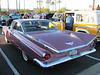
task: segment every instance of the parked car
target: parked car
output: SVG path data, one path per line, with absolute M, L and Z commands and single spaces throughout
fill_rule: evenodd
M 8 15 L 3 15 L 1 18 L 1 26 L 3 26 L 7 25 L 8 20 L 11 19 Z
M 33 17 L 35 19 L 41 19 L 41 14 L 36 13 Z
M 21 15 L 17 13 L 13 13 L 9 15 L 12 19 L 21 19 Z
M 6 25 L 9 26 L 10 26 L 13 20 L 17 19 L 21 19 L 21 14 L 15 13 L 13 13 L 9 15 L 10 19 L 8 20 Z
M 60 23 L 60 18 L 61 14 L 59 13 L 60 14 L 56 13 L 55 14 L 53 13 L 49 13 L 46 15 L 46 19 L 53 21 L 54 24 L 60 29 L 65 29 L 65 24 L 61 22 Z M 56 18 L 53 16 L 57 15 L 59 15 L 59 18 L 57 18 L 57 16 L 56 17 Z
M 58 20 L 56 21 L 60 21 L 60 18 L 62 13 L 55 13 L 52 18 Z
M 64 18 L 65 19 L 64 23 L 66 26 L 67 22 L 66 18 L 70 13 L 70 16 L 71 14 L 74 19 L 73 27 L 73 31 L 86 33 L 98 35 L 97 39 L 94 41 L 99 42 L 100 42 L 100 10 L 93 10 L 89 11 L 66 11 L 64 15 L 65 15 Z
M 83 56 L 87 54 L 88 54 L 92 53 L 96 51 L 95 47 L 94 49 L 95 43 L 93 41 L 97 36 L 92 34 L 88 34 L 77 32 L 70 31 L 66 30 L 59 30 L 59 29 L 53 22 L 49 20 L 39 19 L 38 20 L 34 19 L 21 19 L 19 20 L 13 20 L 13 21 L 10 27 L 4 26 L 2 29 L 3 32 L 5 37 L 5 41 L 8 42 L 8 41 L 15 45 L 16 45 L 17 49 L 18 48 L 22 51 L 22 55 L 25 61 L 28 61 L 30 59 L 33 61 L 37 62 L 39 65 L 46 68 L 46 67 L 50 67 L 67 61 Z M 87 37 L 89 38 L 86 38 Z

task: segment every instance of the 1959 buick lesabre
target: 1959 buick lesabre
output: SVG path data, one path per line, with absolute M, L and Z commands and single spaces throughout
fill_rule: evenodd
M 22 55 L 25 61 L 28 61 L 28 59 L 31 59 L 39 64 L 40 66 L 45 67 L 49 67 L 65 62 L 82 56 L 87 54 L 95 52 L 97 50 L 94 47 L 95 45 L 93 41 L 97 36 L 97 35 L 82 33 L 76 32 L 65 30 L 59 30 L 55 24 L 51 21 L 47 20 L 40 19 L 42 20 L 24 19 L 20 19 L 22 20 L 14 20 L 11 25 L 11 26 L 7 28 L 7 27 L 4 26 L 2 29 L 2 30 L 5 35 L 5 41 L 8 42 L 8 41 L 15 45 L 22 51 Z

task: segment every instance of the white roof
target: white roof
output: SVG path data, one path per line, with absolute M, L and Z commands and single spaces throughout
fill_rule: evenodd
M 65 11 L 65 13 L 100 13 L 100 10 L 91 10 L 89 11 Z

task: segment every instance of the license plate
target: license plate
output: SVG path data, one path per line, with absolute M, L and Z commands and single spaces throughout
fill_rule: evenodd
M 78 53 L 77 50 L 73 50 L 69 52 L 69 55 L 76 55 Z

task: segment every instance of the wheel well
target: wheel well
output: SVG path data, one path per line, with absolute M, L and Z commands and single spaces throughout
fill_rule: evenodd
M 87 33 L 84 31 L 76 31 L 78 32 Z

